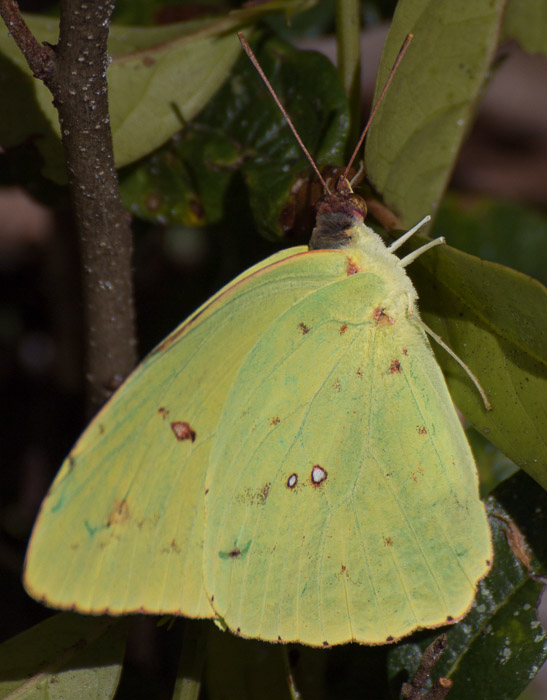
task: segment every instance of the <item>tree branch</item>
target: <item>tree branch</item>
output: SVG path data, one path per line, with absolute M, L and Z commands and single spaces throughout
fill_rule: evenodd
M 41 45 L 36 39 L 26 24 L 20 13 L 18 5 L 15 0 L 1 0 L 0 5 L 0 13 L 11 35 L 24 56 L 35 77 L 42 80 L 46 80 L 54 66 L 54 52 L 52 47 Z
M 57 46 L 49 48 L 40 46 L 26 26 L 13 0 L 0 0 L 0 12 L 35 75 L 41 77 L 51 92 L 58 112 L 75 221 L 79 236 L 83 277 L 87 343 L 86 373 L 89 411 L 94 413 L 131 370 L 136 360 L 136 345 L 134 329 L 134 307 L 131 274 L 132 243 L 129 222 L 121 203 L 114 163 L 109 117 L 106 73 L 108 28 L 114 3 L 109 1 L 61 0 L 60 34 Z

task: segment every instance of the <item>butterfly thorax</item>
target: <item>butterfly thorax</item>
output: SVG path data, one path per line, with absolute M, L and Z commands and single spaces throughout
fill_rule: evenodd
M 389 251 L 381 237 L 363 222 L 368 208 L 364 200 L 352 191 L 349 183 L 346 178 L 342 177 L 337 180 L 335 191 L 322 197 L 316 208 L 316 225 L 312 233 L 309 246 L 310 250 L 339 249 L 345 250 L 348 255 L 348 268 L 355 272 L 367 272 L 376 274 L 384 280 L 387 292 L 383 305 L 386 309 L 392 311 L 395 316 L 405 315 L 411 301 L 413 306 L 417 300 L 417 294 L 413 285 L 399 259 L 395 254 Z

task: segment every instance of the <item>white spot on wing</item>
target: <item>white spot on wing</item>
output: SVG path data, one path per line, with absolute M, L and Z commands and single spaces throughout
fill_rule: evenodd
M 291 489 L 292 489 L 296 486 L 298 481 L 298 477 L 296 473 L 292 473 L 289 477 L 287 481 L 287 487 Z
M 325 469 L 324 469 L 319 465 L 315 465 L 312 469 L 311 476 L 311 480 L 314 485 L 318 485 L 325 481 L 327 477 L 327 473 Z

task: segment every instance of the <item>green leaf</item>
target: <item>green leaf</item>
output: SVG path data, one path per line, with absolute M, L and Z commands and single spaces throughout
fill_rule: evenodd
M 504 18 L 502 35 L 504 39 L 516 39 L 524 50 L 531 53 L 547 54 L 547 7 L 544 0 L 508 0 Z
M 127 620 L 81 616 L 69 613 L 63 613 L 54 616 L 0 645 L 0 698 L 11 697 L 28 700 L 41 699 L 56 700 L 77 698 L 81 700 L 106 700 L 113 697 L 119 682 L 127 632 Z
M 410 273 L 419 293 L 423 319 L 474 372 L 489 397 L 493 410 L 486 412 L 477 391 L 465 373 L 445 351 L 432 342 L 436 356 L 443 369 L 456 404 L 476 429 L 547 489 L 547 447 L 544 428 L 547 411 L 547 371 L 545 355 L 547 344 L 547 289 L 532 278 L 498 264 L 484 261 L 447 246 L 429 252 L 411 266 Z
M 156 28 L 113 30 L 111 42 L 114 59 L 108 71 L 110 110 L 116 165 L 121 167 L 153 151 L 180 130 L 185 121 L 192 119 L 204 106 L 225 80 L 240 51 L 239 43 L 234 33 L 220 36 L 203 36 L 193 22 L 178 25 L 179 36 L 174 37 L 174 24 Z M 137 34 L 147 33 L 150 47 L 139 48 Z
M 126 205 L 137 215 L 157 220 L 193 225 L 206 222 L 219 222 L 245 207 L 238 181 L 243 177 L 248 193 L 249 205 L 259 229 L 267 237 L 276 239 L 304 231 L 308 238 L 313 222 L 313 212 L 308 195 L 309 165 L 278 109 L 247 57 L 242 55 L 231 77 L 211 102 L 178 138 L 148 160 L 122 175 L 122 190 Z M 323 56 L 315 52 L 299 51 L 279 39 L 267 38 L 254 44 L 257 56 L 312 155 L 319 164 L 341 163 L 348 131 L 348 109 L 346 97 L 334 66 Z M 305 204 L 303 218 L 299 219 L 301 203 Z M 238 193 L 240 201 L 234 206 L 233 199 Z
M 435 214 L 449 179 L 458 151 L 474 113 L 475 107 L 488 74 L 497 44 L 506 0 L 477 0 L 471 3 L 454 2 L 450 0 L 400 0 L 384 48 L 377 80 L 376 96 L 384 84 L 407 32 L 413 32 L 415 37 L 397 72 L 370 130 L 367 140 L 365 160 L 369 179 L 383 196 L 385 203 L 399 214 L 405 227 L 414 224 L 426 214 Z
M 435 232 L 444 236 L 449 244 L 474 255 L 512 267 L 535 278 L 546 285 L 547 281 L 546 256 L 545 240 L 547 240 L 547 215 L 539 210 L 532 207 L 514 202 L 501 201 L 485 197 L 476 197 L 471 200 L 467 195 L 448 193 L 439 211 L 435 226 Z
M 203 108 L 223 83 L 240 53 L 241 46 L 234 32 L 273 12 L 297 13 L 310 6 L 310 0 L 275 0 L 261 5 L 235 11 L 222 18 L 196 21 L 145 29 L 116 28 L 111 34 L 110 48 L 114 58 L 108 73 L 111 118 L 117 168 L 121 167 L 153 151 L 175 134 Z
M 255 21 L 269 12 L 302 10 L 309 6 L 309 0 L 276 0 L 269 3 L 236 11 L 221 19 L 195 21 L 148 28 L 111 26 L 108 51 L 113 58 L 108 70 L 110 113 L 117 168 L 130 163 L 153 151 L 168 140 L 202 109 L 226 78 L 240 51 L 235 31 Z M 16 145 L 30 137 L 37 138 L 36 142 L 45 160 L 44 175 L 59 182 L 66 180 L 57 114 L 49 91 L 42 82 L 33 78 L 25 60 L 11 37 L 5 32 L 0 35 L 0 100 L 8 107 L 0 126 L 0 141 L 5 148 Z M 28 26 L 40 42 L 56 43 L 58 38 L 58 21 L 38 15 L 25 15 Z
M 480 493 L 483 498 L 487 496 L 500 483 L 514 474 L 519 470 L 518 466 L 491 443 L 488 439 L 469 424 L 466 428 L 466 435 L 470 444 L 476 463 L 478 474 L 479 472 Z
M 486 700 L 515 700 L 536 673 L 547 656 L 547 638 L 537 618 L 536 609 L 543 585 L 533 579 L 515 556 L 508 543 L 506 523 L 492 514 L 497 513 L 511 519 L 525 537 L 532 553 L 532 565 L 535 572 L 545 571 L 547 564 L 547 541 L 544 536 L 547 526 L 547 495 L 526 475 L 520 472 L 498 487 L 487 501 L 495 549 L 493 568 L 488 576 L 481 582 L 476 600 L 469 614 L 458 624 L 444 629 L 448 636 L 448 649 L 435 667 L 434 677 L 449 676 L 455 684 L 450 692 L 450 700 L 466 700 L 471 697 Z M 434 631 L 393 648 L 389 656 L 389 670 L 395 692 L 405 676 L 411 677 L 416 669 L 423 650 L 440 632 Z

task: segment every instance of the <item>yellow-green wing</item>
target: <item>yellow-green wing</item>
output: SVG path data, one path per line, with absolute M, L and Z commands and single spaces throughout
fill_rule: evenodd
M 387 290 L 379 275 L 362 272 L 317 289 L 287 310 L 267 330 L 242 364 L 220 421 L 206 482 L 205 586 L 213 607 L 229 629 L 244 636 L 325 646 L 353 641 L 372 644 L 395 640 L 420 627 L 434 627 L 461 617 L 472 603 L 478 580 L 487 572 L 493 555 L 484 507 L 479 499 L 475 464 L 439 368 L 421 328 L 408 316 L 388 319 L 379 312 Z
M 215 296 L 161 343 L 142 363 L 87 428 L 64 463 L 42 506 L 27 553 L 24 580 L 28 593 L 50 606 L 87 612 L 119 614 L 136 611 L 209 617 L 214 614 L 203 591 L 202 545 L 204 534 L 203 493 L 211 446 L 226 399 L 242 361 L 268 326 L 294 303 L 337 275 L 346 277 L 345 258 L 340 252 L 323 257 L 300 248 L 279 253 L 247 271 Z M 309 255 L 318 259 L 310 270 Z

